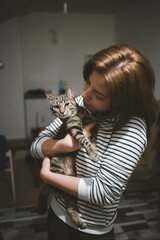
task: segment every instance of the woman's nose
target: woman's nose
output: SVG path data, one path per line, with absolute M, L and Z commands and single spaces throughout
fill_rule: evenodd
M 84 99 L 89 100 L 91 99 L 92 93 L 90 87 L 86 88 L 85 88 L 82 94 L 82 96 Z

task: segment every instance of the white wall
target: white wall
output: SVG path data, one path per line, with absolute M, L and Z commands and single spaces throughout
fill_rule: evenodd
M 114 43 L 115 36 L 114 35 L 114 21 L 115 17 L 111 15 L 81 14 L 68 14 L 66 17 L 61 14 L 41 13 L 36 12 L 21 19 L 22 50 L 23 62 L 23 69 L 24 91 L 32 89 L 38 89 L 51 90 L 52 94 L 58 95 L 58 83 L 61 78 L 68 85 L 72 85 L 76 95 L 82 94 L 83 86 L 83 81 L 82 70 L 86 55 L 91 54 Z M 47 100 L 26 100 L 27 111 L 28 135 L 31 128 L 37 126 L 42 127 L 48 125 L 51 120 L 51 115 L 49 109 L 49 104 Z M 53 36 L 50 30 L 54 31 L 55 35 L 54 36 L 55 40 L 53 43 Z
M 61 78 L 74 87 L 76 95 L 80 94 L 83 88 L 82 70 L 84 62 L 85 56 L 93 53 L 114 43 L 126 43 L 131 44 L 140 50 L 150 61 L 154 68 L 157 80 L 155 94 L 158 99 L 160 99 L 160 70 L 159 66 L 160 44 L 160 33 L 159 29 L 160 21 L 159 11 L 160 7 L 160 0 L 142 0 L 137 2 L 131 7 L 129 7 L 116 15 L 76 14 L 68 14 L 66 17 L 61 14 L 41 13 L 36 13 L 30 14 L 21 18 L 15 18 L 0 25 L 0 57 L 5 63 L 5 68 L 0 71 L 0 133 L 4 134 L 9 138 L 21 138 L 25 136 L 25 124 L 23 102 L 23 93 L 28 90 L 42 88 L 45 90 L 51 90 L 53 94 L 58 94 L 58 83 Z M 47 100 L 27 100 L 27 115 L 29 128 L 36 126 L 37 121 L 36 117 L 39 117 L 38 121 L 39 127 L 48 124 L 49 120 L 48 105 Z M 51 41 L 53 36 L 50 30 L 56 32 L 54 42 Z
M 9 138 L 20 138 L 25 137 L 25 124 L 23 104 L 23 93 L 30 89 L 38 89 L 51 90 L 53 94 L 58 94 L 58 83 L 60 79 L 64 80 L 68 84 L 72 84 L 76 95 L 80 94 L 83 88 L 82 68 L 84 63 L 85 56 L 93 53 L 114 43 L 115 37 L 115 15 L 79 14 L 68 14 L 66 17 L 61 14 L 41 13 L 34 13 L 20 18 L 13 19 L 0 25 L 0 58 L 5 61 L 6 65 L 4 69 L 0 71 L 1 90 L 0 99 L 0 133 L 4 133 Z M 48 104 L 47 100 L 26 100 L 28 129 L 37 126 L 37 122 L 40 127 L 49 124 Z M 56 39 L 52 43 L 53 37 L 51 30 L 56 33 Z
M 24 110 L 23 93 L 23 80 L 22 76 L 21 53 L 20 33 L 19 24 L 19 18 L 15 18 L 0 25 L 0 59 L 4 61 L 5 65 L 4 69 L 0 70 L 0 134 L 4 134 L 8 138 L 24 138 L 25 136 Z
M 46 90 L 50 89 L 54 94 L 58 94 L 58 83 L 60 79 L 64 80 L 68 84 L 72 84 L 76 94 L 80 94 L 83 88 L 82 67 L 84 63 L 85 54 L 91 54 L 114 43 L 114 15 L 80 14 L 68 14 L 67 16 L 63 16 L 63 14 L 39 13 L 34 13 L 24 17 L 21 22 L 22 36 L 23 63 L 24 77 L 24 90 L 39 88 L 42 88 Z M 56 43 L 52 43 L 52 34 L 50 30 L 56 31 Z
M 137 2 L 117 15 L 116 16 L 116 43 L 127 43 L 132 45 L 141 51 L 148 59 L 151 63 L 153 67 L 155 72 L 156 80 L 155 95 L 157 99 L 160 99 L 160 69 L 159 65 L 160 47 L 160 33 L 159 29 L 160 23 L 160 16 L 159 12 L 160 8 L 160 0 L 142 0 Z

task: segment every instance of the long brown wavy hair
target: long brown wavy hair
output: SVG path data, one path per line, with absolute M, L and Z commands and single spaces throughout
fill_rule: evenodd
M 109 114 L 112 117 L 118 119 L 114 129 L 116 130 L 125 125 L 129 121 L 131 117 L 136 116 L 141 118 L 145 120 L 146 124 L 148 130 L 154 122 L 156 118 L 157 106 L 157 102 L 154 96 L 154 91 L 155 81 L 154 72 L 150 63 L 140 52 L 131 46 L 124 44 L 114 45 L 106 49 L 104 49 L 95 54 L 84 66 L 83 75 L 84 79 L 87 81 L 91 73 L 95 70 L 104 76 L 110 92 L 111 98 L 111 104 Z

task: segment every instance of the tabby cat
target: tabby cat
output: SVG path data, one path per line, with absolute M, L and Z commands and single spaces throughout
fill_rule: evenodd
M 70 133 L 86 150 L 90 158 L 93 162 L 97 162 L 99 157 L 98 153 L 96 149 L 95 144 L 91 143 L 89 139 L 84 136 L 82 127 L 96 120 L 89 114 L 86 109 L 82 107 L 77 104 L 74 98 L 74 92 L 72 87 L 68 87 L 65 94 L 58 96 L 52 96 L 51 94 L 45 93 L 50 103 L 50 108 L 54 116 L 60 118 L 63 123 L 61 128 L 56 137 L 56 139 L 60 139 L 64 137 L 66 133 Z M 67 211 L 74 222 L 78 227 L 82 229 L 86 228 L 86 224 L 82 220 L 78 214 L 76 210 L 76 199 L 72 196 L 57 189 L 50 185 L 45 184 L 40 192 L 38 202 L 38 209 L 39 213 L 44 213 L 47 209 L 47 201 L 49 196 L 51 192 L 55 192 L 65 199 L 67 204 Z M 76 176 L 75 167 L 75 163 L 76 155 L 77 151 L 65 154 L 59 154 L 56 156 L 51 158 L 51 171 L 62 174 Z M 94 141 L 95 143 L 95 139 L 93 137 Z M 96 133 L 96 130 L 93 132 Z

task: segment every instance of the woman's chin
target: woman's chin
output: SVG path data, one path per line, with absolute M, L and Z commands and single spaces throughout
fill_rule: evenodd
M 88 104 L 84 103 L 85 108 L 91 111 L 94 111 L 92 106 Z

